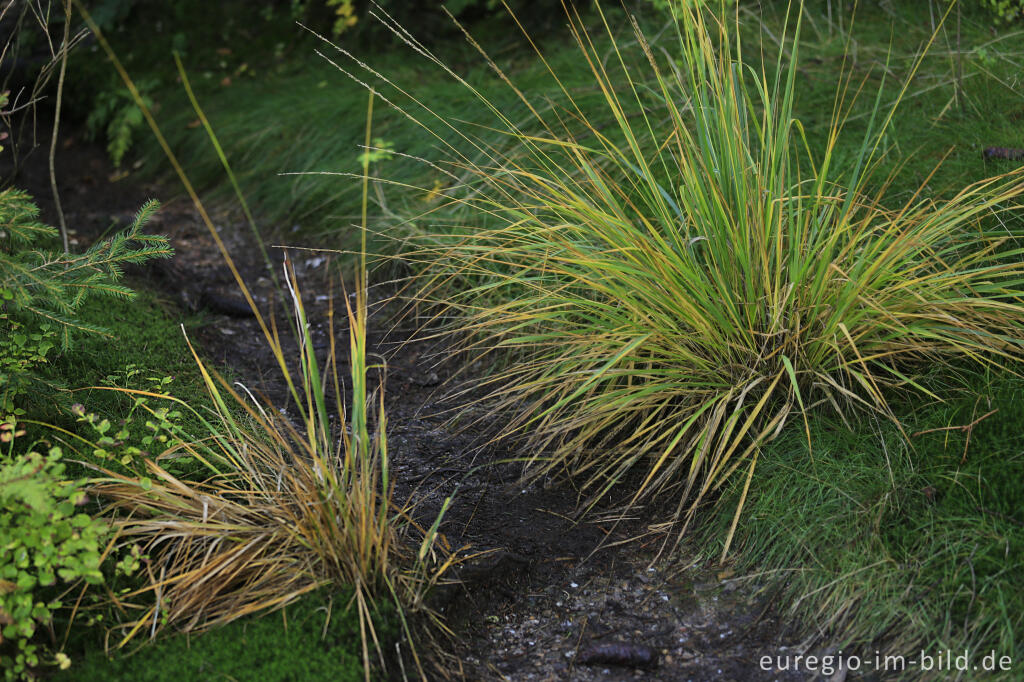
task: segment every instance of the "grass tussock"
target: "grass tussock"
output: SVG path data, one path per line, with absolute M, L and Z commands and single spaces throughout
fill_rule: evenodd
M 144 476 L 108 474 L 92 488 L 117 516 L 118 544 L 124 547 L 139 546 L 136 555 L 145 556 L 146 583 L 114 601 L 125 618 L 118 628 L 121 646 L 141 632 L 151 636 L 167 625 L 190 633 L 221 625 L 251 613 L 283 606 L 326 584 L 350 587 L 362 630 L 364 663 L 370 672 L 370 646 L 380 653 L 381 643 L 372 623 L 380 600 L 414 609 L 422 608 L 424 594 L 439 573 L 429 570 L 436 531 L 416 527 L 409 511 L 392 500 L 382 393 L 368 398 L 365 353 L 365 307 L 347 310 L 352 354 L 353 407 L 346 409 L 333 346 L 324 371 L 319 370 L 297 281 L 288 273 L 300 343 L 299 378 L 293 385 L 298 415 L 292 416 L 237 389 L 197 359 L 217 414 L 204 422 L 207 438 L 172 442 L 167 449 L 146 460 Z M 173 476 L 163 464 L 186 456 L 204 464 L 210 476 L 198 481 Z
M 578 16 L 568 16 L 581 60 L 603 97 L 603 111 L 580 107 L 567 89 L 562 106 L 544 110 L 516 91 L 535 116 L 529 125 L 515 124 L 483 96 L 508 144 L 490 145 L 456 123 L 422 115 L 423 125 L 461 130 L 462 145 L 448 148 L 465 186 L 453 201 L 460 224 L 423 240 L 412 257 L 425 265 L 424 299 L 441 302 L 458 312 L 457 326 L 472 333 L 471 347 L 482 355 L 501 353 L 515 360 L 487 380 L 497 406 L 517 413 L 506 433 L 528 435 L 534 473 L 569 472 L 591 503 L 607 495 L 630 473 L 641 473 L 627 499 L 631 504 L 661 493 L 677 500 L 670 520 L 690 522 L 699 504 L 737 472 L 751 485 L 762 446 L 792 423 L 823 407 L 845 418 L 864 412 L 891 416 L 889 397 L 901 391 L 929 393 L 914 377 L 918 369 L 961 361 L 996 365 L 1022 357 L 1021 223 L 1013 214 L 1024 191 L 1024 170 L 976 181 L 942 202 L 930 196 L 927 181 L 896 206 L 886 192 L 894 177 L 879 177 L 891 120 L 921 60 L 916 62 L 889 107 L 881 85 L 853 154 L 843 128 L 868 79 L 848 70 L 838 86 L 823 152 L 814 153 L 794 112 L 800 44 L 800 19 L 786 33 L 794 37 L 776 57 L 745 53 L 733 19 L 685 9 L 674 24 L 675 42 L 669 52 L 656 51 L 636 26 L 632 40 L 642 58 L 633 60 L 607 20 L 599 24 L 617 46 L 603 57 Z M 842 141 L 845 162 L 833 156 Z

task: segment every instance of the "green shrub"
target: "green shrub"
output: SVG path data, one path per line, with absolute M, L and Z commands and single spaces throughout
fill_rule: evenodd
M 51 448 L 45 456 L 32 449 L 26 454 L 16 457 L 12 452 L 15 436 L 21 435 L 12 418 L 0 424 L 0 444 L 7 450 L 0 455 L 0 573 L 0 664 L 8 680 L 31 675 L 31 670 L 52 659 L 33 638 L 39 627 L 49 623 L 55 610 L 62 606 L 58 585 L 66 586 L 80 580 L 96 584 L 103 580 L 99 569 L 102 545 L 109 525 L 78 510 L 86 499 L 82 481 L 65 481 L 60 448 Z M 64 667 L 70 661 L 58 653 L 55 660 Z
M 24 416 L 25 410 L 17 405 L 19 398 L 28 394 L 38 378 L 37 368 L 48 361 L 47 356 L 55 346 L 56 334 L 49 323 L 39 324 L 35 331 L 26 328 L 24 324 L 11 318 L 7 313 L 0 313 L 0 384 L 0 415 Z
M 1017 20 L 1024 16 L 1024 0 L 977 0 L 981 5 L 995 15 L 1000 22 L 1009 22 Z
M 336 17 L 332 30 L 335 36 L 340 35 L 353 26 L 358 22 L 358 18 L 355 12 L 354 0 L 325 0 L 327 6 L 333 9 Z
M 135 292 L 119 283 L 125 265 L 146 263 L 149 259 L 169 257 L 172 252 L 165 237 L 144 234 L 140 231 L 159 206 L 156 201 L 147 202 L 138 213 L 131 227 L 115 237 L 95 244 L 82 254 L 61 253 L 40 248 L 40 243 L 57 236 L 56 229 L 36 221 L 38 209 L 25 192 L 9 188 L 0 193 L 0 409 L 0 416 L 18 413 L 17 401 L 39 380 L 36 369 L 50 360 L 50 351 L 56 346 L 67 352 L 76 331 L 111 336 L 107 329 L 83 321 L 75 315 L 90 294 L 131 298 Z
M 128 231 L 96 244 L 81 255 L 46 250 L 45 244 L 56 236 L 56 230 L 37 221 L 38 210 L 26 193 L 10 188 L 0 193 L 0 415 L 0 443 L 8 444 L 0 457 L 0 560 L 0 653 L 8 680 L 32 674 L 30 670 L 52 659 L 34 639 L 40 625 L 48 624 L 61 604 L 57 582 L 99 582 L 99 545 L 108 526 L 74 510 L 84 500 L 83 481 L 66 480 L 60 448 L 51 448 L 46 456 L 34 451 L 15 457 L 13 436 L 25 434 L 15 426 L 15 419 L 26 414 L 23 405 L 28 398 L 56 391 L 38 391 L 49 383 L 42 370 L 58 348 L 68 352 L 76 331 L 110 335 L 108 330 L 81 320 L 77 314 L 90 294 L 131 298 L 135 293 L 118 282 L 125 266 L 171 255 L 166 238 L 142 234 L 140 229 L 157 208 L 156 202 L 147 202 Z M 69 662 L 63 654 L 55 655 L 62 666 Z

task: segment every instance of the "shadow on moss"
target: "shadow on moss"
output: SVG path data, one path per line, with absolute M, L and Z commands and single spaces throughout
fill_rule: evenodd
M 258 680 L 262 682 L 330 680 L 334 682 L 359 681 L 364 679 L 358 620 L 355 610 L 345 610 L 349 595 L 321 590 L 277 612 L 243 618 L 199 636 L 175 635 L 142 647 L 127 655 L 116 654 L 109 659 L 97 643 L 81 641 L 78 656 L 70 652 L 74 663 L 70 669 L 53 679 L 79 682 L 121 680 L 137 682 L 179 682 L 183 680 Z M 389 634 L 395 630 L 387 628 L 388 612 L 380 615 L 378 633 Z

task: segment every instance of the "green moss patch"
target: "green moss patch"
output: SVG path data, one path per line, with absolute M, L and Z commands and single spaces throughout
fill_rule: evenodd
M 358 622 L 354 610 L 344 611 L 346 597 L 322 592 L 307 597 L 275 613 L 243 618 L 198 636 L 175 635 L 146 645 L 127 655 L 120 654 L 109 658 L 99 649 L 90 650 L 81 660 L 75 659 L 72 668 L 56 678 L 82 682 L 120 680 L 138 682 L 179 682 L 183 680 L 258 680 L 262 682 L 311 681 L 353 682 L 364 679 Z

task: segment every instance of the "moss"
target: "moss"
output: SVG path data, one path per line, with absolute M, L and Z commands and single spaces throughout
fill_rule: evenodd
M 107 392 L 86 389 L 101 384 L 123 385 L 127 372 L 135 368 L 140 382 L 149 376 L 174 376 L 175 380 L 171 386 L 180 390 L 183 400 L 197 399 L 205 395 L 201 377 L 182 334 L 181 323 L 191 324 L 193 320 L 182 316 L 176 309 L 151 291 L 140 289 L 133 300 L 111 299 L 89 299 L 76 314 L 76 320 L 107 329 L 112 335 L 78 334 L 70 350 L 55 357 L 47 364 L 39 367 L 39 375 L 54 391 L 37 391 L 27 407 L 34 418 L 61 420 L 68 404 L 75 402 L 85 403 L 91 409 L 113 408 L 119 399 Z
M 55 677 L 59 680 L 75 680 L 79 682 L 121 680 L 136 682 L 180 682 L 184 680 L 258 680 L 262 682 L 330 680 L 336 682 L 364 680 L 358 622 L 354 609 L 345 610 L 348 596 L 321 591 L 308 596 L 277 612 L 240 619 L 199 636 L 176 635 L 141 647 L 133 653 L 108 657 L 97 647 L 81 657 L 72 656 L 74 663 L 68 671 Z
M 1018 483 L 1024 475 L 1024 438 L 1019 427 L 1024 411 L 1019 398 L 1024 382 L 1016 376 L 973 376 L 966 387 L 932 387 L 946 402 L 895 406 L 912 448 L 891 423 L 880 422 L 873 434 L 865 423 L 854 432 L 820 414 L 812 422 L 813 454 L 799 433 L 786 433 L 764 450 L 731 548 L 737 570 L 776 576 L 767 587 L 806 624 L 818 623 L 848 650 L 878 648 L 903 653 L 938 647 L 1022 656 L 1020 634 L 1024 629 L 1024 527 L 1024 492 Z M 720 549 L 742 491 L 742 478 L 732 484 L 700 532 L 711 554 Z M 977 422 L 969 437 L 962 428 L 997 407 L 998 411 Z

